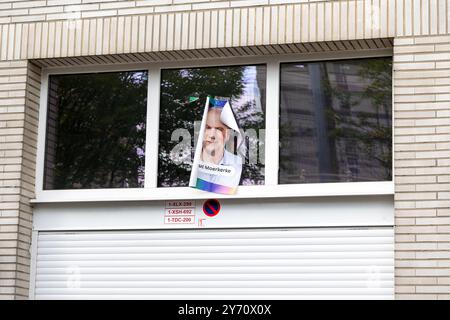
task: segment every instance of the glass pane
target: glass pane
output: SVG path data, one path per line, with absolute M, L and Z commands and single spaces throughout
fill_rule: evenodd
M 375 58 L 369 59 L 304 63 L 281 64 L 280 111 L 280 159 L 279 184 L 363 181 L 389 181 L 392 177 L 392 106 L 391 98 L 392 74 L 392 58 Z
M 162 70 L 161 83 L 159 150 L 158 186 L 167 187 L 188 186 L 194 152 L 206 100 L 206 96 L 219 97 L 230 101 L 231 107 L 244 137 L 245 148 L 241 154 L 243 161 L 243 166 L 240 184 L 245 185 L 264 184 L 264 148 L 266 69 L 265 65 L 216 67 Z M 189 97 L 198 97 L 196 101 L 190 103 Z
M 47 125 L 45 165 L 44 189 L 124 188 L 143 187 L 144 183 L 145 141 L 147 92 L 148 73 L 143 71 L 136 72 L 123 72 L 88 74 L 60 75 L 49 76 L 49 85 Z

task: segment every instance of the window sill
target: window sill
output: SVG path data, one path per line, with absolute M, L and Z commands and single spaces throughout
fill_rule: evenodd
M 150 188 L 128 189 L 101 189 L 69 190 L 47 190 L 37 192 L 35 199 L 31 200 L 31 203 L 54 203 L 77 202 L 98 202 L 121 201 L 146 201 L 206 199 L 212 198 L 221 199 L 270 198 L 309 197 L 346 196 L 379 195 L 394 195 L 394 184 L 391 180 L 384 182 L 352 182 L 330 183 L 302 184 L 271 185 L 255 186 L 240 186 L 236 194 L 232 195 L 224 195 L 207 192 L 188 187 L 170 188 Z

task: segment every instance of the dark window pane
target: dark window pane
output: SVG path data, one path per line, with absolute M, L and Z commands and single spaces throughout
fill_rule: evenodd
M 146 109 L 148 72 L 115 72 L 111 73 L 60 75 L 49 76 L 49 85 L 47 125 L 44 189 L 128 188 L 143 187 L 144 181 Z
M 245 147 L 241 153 L 243 160 L 243 169 L 240 184 L 245 185 L 264 184 L 264 161 L 263 142 L 265 115 L 266 65 L 217 67 L 162 70 L 161 81 L 159 148 L 158 186 L 167 187 L 188 186 L 194 152 L 194 148 L 200 127 L 206 96 L 219 97 L 229 100 L 239 126 L 244 134 Z M 193 96 L 200 97 L 198 101 L 189 103 L 189 97 Z
M 280 184 L 360 181 L 380 181 L 391 180 L 392 170 L 392 104 L 391 100 L 392 70 L 392 58 L 374 58 L 353 60 L 304 63 L 281 64 L 280 111 L 280 161 L 279 180 Z

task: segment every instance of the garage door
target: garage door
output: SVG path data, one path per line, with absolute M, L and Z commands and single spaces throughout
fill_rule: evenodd
M 393 228 L 339 228 L 237 229 L 191 230 L 64 232 L 38 232 L 34 280 L 34 298 L 41 299 L 248 299 L 393 299 L 394 283 L 394 253 Z

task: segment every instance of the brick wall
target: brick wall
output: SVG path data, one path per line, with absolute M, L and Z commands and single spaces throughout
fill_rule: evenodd
M 396 192 L 395 196 L 396 216 L 396 290 L 397 298 L 434 299 L 450 299 L 450 293 L 450 35 L 445 36 L 398 38 L 394 40 L 394 90 L 395 112 L 395 174 Z
M 29 200 L 34 197 L 34 179 L 37 127 L 40 80 L 40 70 L 27 61 L 15 61 L 11 62 L 0 62 L 0 299 L 28 298 L 30 255 L 29 250 L 31 241 L 32 213 Z
M 134 1 L 114 0 L 34 0 L 30 1 L 16 0 L 0 2 L 0 23 L 11 23 L 35 21 L 45 21 L 101 17 L 107 17 L 137 14 L 143 14 L 163 12 L 185 11 L 211 9 L 259 6 L 283 3 L 290 3 L 309 2 L 309 0 L 300 1 L 296 0 L 231 0 L 227 1 L 215 0 L 138 0 Z M 311 0 L 312 3 L 318 0 Z
M 63 16 L 55 20 L 48 21 L 44 19 L 21 23 L 3 24 L 0 34 L 0 59 L 8 60 L 17 59 L 118 54 L 137 52 L 149 52 L 247 46 L 324 41 L 335 41 L 355 39 L 373 39 L 393 37 L 397 31 L 403 33 L 403 24 L 407 28 L 406 32 L 412 31 L 412 19 L 403 7 L 397 7 L 393 0 L 351 0 L 347 1 L 322 1 L 274 5 L 245 7 L 246 1 L 237 1 L 243 7 L 215 8 L 193 10 L 186 8 L 179 12 L 176 6 L 168 6 L 177 12 L 161 12 L 147 13 L 141 10 L 124 15 L 117 11 L 114 16 L 73 18 Z M 446 24 L 431 24 L 439 32 L 446 32 Z M 400 22 L 394 21 L 397 15 Z

